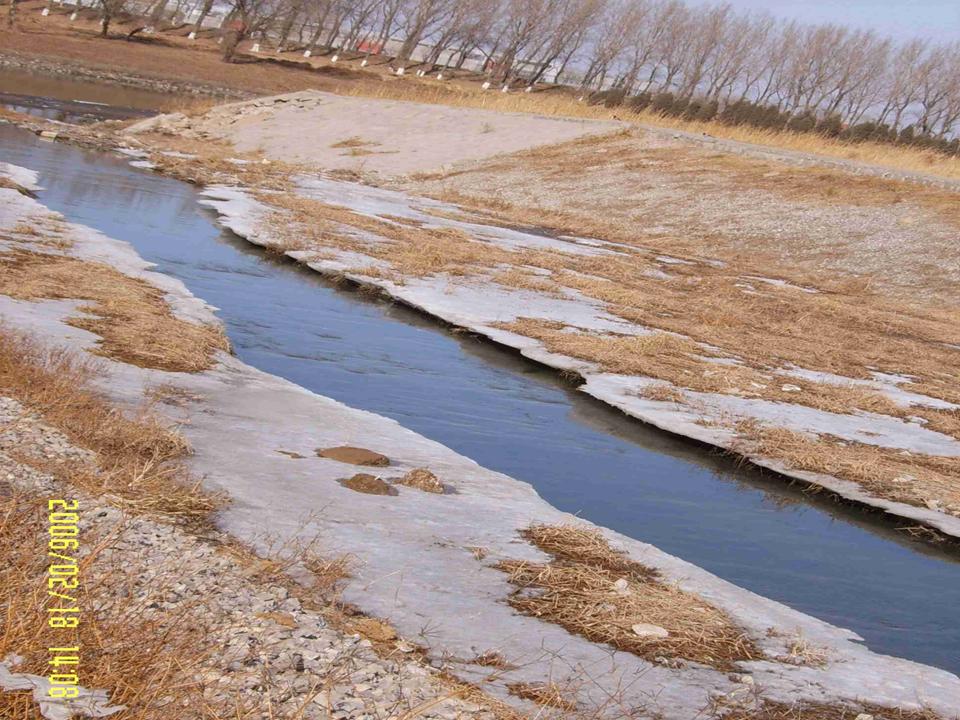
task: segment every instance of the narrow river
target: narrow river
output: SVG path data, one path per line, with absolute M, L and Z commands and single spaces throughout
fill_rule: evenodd
M 388 416 L 486 466 L 530 482 L 553 505 L 662 548 L 742 586 L 862 635 L 872 649 L 960 672 L 960 562 L 910 540 L 864 514 L 804 495 L 783 483 L 635 422 L 564 385 L 555 374 L 487 343 L 451 333 L 414 312 L 337 287 L 293 263 L 265 253 L 218 228 L 211 213 L 200 208 L 192 186 L 129 167 L 125 160 L 44 141 L 12 127 L 0 125 L 0 158 L 40 172 L 40 200 L 69 219 L 127 241 L 162 271 L 178 277 L 197 295 L 218 307 L 240 359 L 348 404 Z

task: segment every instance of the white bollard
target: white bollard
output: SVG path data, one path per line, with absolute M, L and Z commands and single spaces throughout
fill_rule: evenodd
M 510 88 L 509 89 L 509 85 L 506 85 L 506 84 L 502 86 L 501 91 L 503 93 L 508 93 Z
M 525 88 L 524 92 L 529 93 L 531 93 L 533 90 L 533 86 L 531 85 Z
M 77 11 L 75 11 L 69 16 L 69 20 L 71 21 L 75 21 L 76 20 L 78 15 Z
M 223 42 L 223 37 L 219 37 L 217 41 L 217 44 L 222 44 Z
M 362 67 L 366 67 L 368 64 L 368 59 L 364 58 L 361 63 L 360 66 Z
M 187 39 L 190 40 L 195 40 L 196 38 L 196 32 L 192 31 L 188 34 Z
M 330 62 L 333 63 L 334 63 L 338 62 L 339 58 L 339 54 L 335 54 L 331 57 Z
M 491 85 L 490 81 L 485 81 L 481 86 L 482 90 L 486 90 L 490 89 Z
M 44 7 L 41 12 L 41 16 L 46 17 L 47 15 L 48 17 L 50 12 L 48 7 Z
M 404 75 L 405 71 L 405 67 L 398 67 L 396 71 L 396 75 L 400 76 Z
M 437 80 L 443 80 L 443 73 L 439 71 L 436 77 Z
M 307 58 L 311 57 L 312 53 L 312 51 L 308 49 L 304 51 L 303 56 L 303 57 Z
M 251 51 L 255 53 L 259 53 L 260 51 L 260 43 L 257 42 L 252 45 Z

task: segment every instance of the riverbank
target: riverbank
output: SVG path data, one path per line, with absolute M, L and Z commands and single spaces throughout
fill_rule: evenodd
M 126 34 L 140 25 L 114 20 L 114 34 L 105 39 L 99 38 L 97 12 L 87 8 L 71 20 L 72 6 L 52 5 L 48 16 L 42 16 L 43 0 L 19 2 L 18 29 L 0 28 L 0 63 L 31 67 L 40 73 L 72 75 L 100 81 L 222 99 L 313 89 L 374 99 L 418 102 L 433 105 L 610 121 L 622 121 L 646 131 L 678 136 L 706 147 L 804 165 L 825 165 L 859 173 L 934 184 L 960 180 L 960 160 L 926 150 L 866 142 L 853 144 L 810 133 L 781 132 L 663 117 L 651 112 L 634 113 L 624 108 L 609 108 L 580 101 L 580 95 L 569 88 L 538 86 L 533 93 L 483 91 L 484 77 L 476 73 L 452 71 L 420 78 L 412 72 L 400 77 L 390 71 L 389 58 L 319 53 L 305 59 L 299 46 L 280 53 L 266 46 L 263 52 L 254 52 L 252 40 L 242 44 L 237 63 L 223 63 L 213 32 L 204 30 L 195 41 L 188 39 L 188 26 L 127 38 Z
M 543 684 L 546 662 L 554 679 L 572 658 L 581 657 L 580 668 L 607 667 L 610 651 L 522 615 L 515 615 L 501 602 L 512 595 L 511 577 L 494 566 L 522 557 L 539 564 L 550 558 L 517 541 L 516 533 L 536 521 L 550 526 L 569 518 L 547 507 L 527 486 L 481 469 L 446 450 L 375 416 L 348 410 L 223 357 L 217 369 L 191 374 L 159 374 L 202 400 L 186 404 L 191 422 L 183 428 L 196 453 L 191 463 L 214 486 L 226 487 L 235 498 L 222 520 L 247 534 L 264 525 L 264 509 L 291 501 L 291 508 L 269 513 L 270 524 L 285 533 L 298 532 L 296 514 L 306 507 L 324 507 L 311 530 L 322 528 L 324 540 L 366 561 L 344 592 L 363 606 L 377 605 L 407 637 L 417 638 L 427 617 L 440 625 L 418 641 L 428 643 L 433 654 L 497 645 L 508 661 L 526 658 L 515 643 L 525 644 L 540 660 L 508 673 L 503 682 Z M 747 663 L 759 686 L 792 703 L 795 682 L 858 685 L 848 674 L 867 657 L 885 667 L 892 662 L 901 676 L 916 665 L 879 658 L 845 639 L 849 635 L 735 588 L 653 549 L 608 533 L 608 539 L 626 548 L 640 567 L 651 567 L 730 617 L 769 659 Z M 350 443 L 365 446 L 391 458 L 390 471 L 374 471 L 390 481 L 412 467 L 428 467 L 457 493 L 432 495 L 400 485 L 396 495 L 361 495 L 336 483 L 352 471 L 337 460 L 309 459 L 316 448 Z M 703 669 L 703 658 L 680 667 L 666 655 L 651 666 L 637 656 L 621 651 L 614 656 L 625 674 L 644 668 L 639 696 L 668 685 L 664 699 L 679 718 L 705 697 L 702 684 L 734 690 L 746 683 L 729 681 L 724 673 Z M 19 303 L 7 317 L 17 317 L 63 340 L 88 344 L 96 338 L 54 319 L 73 310 L 47 302 Z M 127 404 L 159 372 L 110 362 L 108 387 Z M 837 648 L 837 662 L 809 668 L 773 659 L 798 654 L 797 627 L 803 632 L 803 646 Z M 97 256 L 128 270 L 133 260 L 100 249 Z M 585 707 L 605 696 L 583 689 Z M 543 645 L 565 649 L 559 656 L 544 658 Z M 541 535 L 527 540 L 560 552 Z M 443 620 L 455 604 L 456 628 Z M 426 516 L 432 521 L 414 534 L 410 529 Z M 472 608 L 470 623 L 463 627 L 464 607 Z M 168 295 L 182 295 L 165 280 Z M 465 672 L 491 672 L 473 667 L 466 663 Z M 616 675 L 604 676 L 602 682 L 618 683 Z M 934 671 L 938 683 L 951 675 Z M 856 695 L 863 701 L 869 696 L 859 687 Z M 224 443 L 224 429 L 230 428 L 230 442 Z M 381 552 L 387 546 L 397 548 L 397 554 Z M 98 243 L 78 243 L 89 251 Z M 778 638 L 776 627 L 789 634 Z M 450 586 L 461 588 L 451 597 Z M 812 651 L 807 660 L 821 657 Z
M 325 179 L 314 175 L 329 159 L 291 156 L 273 147 L 273 165 L 228 159 L 236 121 L 243 118 L 254 146 L 257 126 L 268 127 L 275 107 L 306 106 L 323 96 L 301 95 L 263 100 L 193 118 L 165 118 L 141 124 L 124 141 L 142 143 L 154 166 L 204 184 L 240 187 L 210 190 L 211 203 L 237 233 L 326 273 L 377 287 L 392 297 L 584 379 L 584 391 L 658 427 L 736 452 L 763 466 L 948 537 L 960 534 L 957 486 L 957 380 L 948 371 L 956 351 L 955 266 L 953 193 L 820 169 L 814 172 L 739 156 L 709 155 L 678 140 L 620 132 L 392 179 L 362 166 L 379 145 L 356 158 L 331 135 L 326 145 L 360 166 L 340 166 Z M 390 166 L 409 160 L 409 149 L 383 150 Z M 493 126 L 485 152 L 496 153 L 497 130 Z M 344 184 L 343 178 L 361 178 L 365 184 Z

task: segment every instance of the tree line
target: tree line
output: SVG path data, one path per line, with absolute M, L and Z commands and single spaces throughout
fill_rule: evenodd
M 570 86 L 589 101 L 686 117 L 867 139 L 923 144 L 950 152 L 960 151 L 956 138 L 960 133 L 960 42 L 936 43 L 921 39 L 896 41 L 872 31 L 831 24 L 812 25 L 736 10 L 729 4 L 693 7 L 680 0 L 216 0 L 224 12 L 225 55 L 229 60 L 239 41 L 251 37 L 280 50 L 300 49 L 309 54 L 359 52 L 370 55 L 388 50 L 394 70 L 479 69 L 497 87 L 528 87 L 542 82 Z M 140 12 L 158 23 L 175 15 L 191 18 L 197 32 L 215 7 L 214 0 L 95 0 L 105 14 L 116 15 L 118 3 L 141 3 Z

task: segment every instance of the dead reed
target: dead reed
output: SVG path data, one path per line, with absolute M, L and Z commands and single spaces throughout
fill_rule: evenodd
M 78 446 L 95 453 L 95 461 L 91 463 L 45 461 L 25 456 L 21 459 L 97 496 L 107 496 L 116 504 L 131 511 L 165 516 L 193 524 L 204 524 L 223 500 L 202 491 L 198 481 L 190 476 L 184 464 L 190 448 L 185 440 L 164 421 L 146 409 L 124 413 L 89 387 L 98 372 L 96 364 L 76 353 L 43 345 L 27 336 L 0 327 L 0 394 L 13 397 Z
M 142 367 L 178 372 L 195 372 L 213 367 L 217 352 L 229 350 L 229 344 L 220 325 L 187 322 L 172 313 L 162 290 L 142 280 L 128 276 L 103 263 L 86 261 L 61 255 L 15 250 L 0 255 L 0 293 L 19 299 L 73 299 L 87 302 L 79 309 L 85 314 L 69 319 L 69 324 L 100 336 L 97 353 Z
M 594 642 L 605 643 L 653 662 L 690 661 L 725 670 L 733 668 L 737 661 L 761 658 L 762 654 L 723 612 L 694 595 L 660 580 L 655 571 L 631 560 L 625 555 L 612 549 L 598 532 L 579 526 L 532 526 L 523 536 L 554 558 L 549 564 L 510 560 L 501 561 L 495 567 L 508 574 L 510 583 L 518 588 L 509 598 L 509 604 L 521 613 L 555 623 Z

